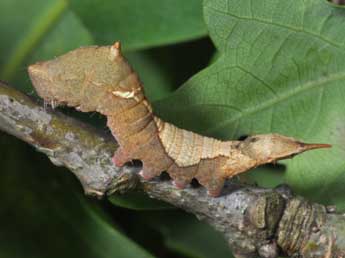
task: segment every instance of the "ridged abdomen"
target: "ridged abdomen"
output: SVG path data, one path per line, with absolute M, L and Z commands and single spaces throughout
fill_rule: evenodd
M 219 195 L 226 178 L 226 165 L 230 155 L 236 155 L 234 147 L 239 142 L 224 142 L 212 138 L 206 137 L 178 128 L 153 116 L 149 105 L 144 98 L 131 108 L 115 116 L 109 116 L 108 125 L 119 142 L 120 147 L 114 156 L 114 161 L 116 165 L 120 166 L 129 161 L 135 159 L 141 160 L 143 164 L 142 176 L 147 179 L 160 175 L 164 170 L 168 173 L 177 187 L 182 188 L 189 184 L 194 177 L 203 185 L 207 188 L 212 195 Z
M 155 121 L 157 125 L 159 138 L 167 155 L 174 161 L 174 165 L 170 167 L 167 171 L 174 180 L 176 185 L 182 187 L 188 184 L 193 178 L 197 179 L 199 183 L 206 187 L 211 195 L 219 195 L 224 183 L 225 179 L 229 177 L 228 172 L 229 170 L 227 165 L 229 160 L 241 156 L 241 151 L 237 148 L 241 142 L 237 141 L 222 141 L 209 137 L 202 136 L 193 132 L 181 129 L 169 123 L 164 122 L 160 119 L 155 117 Z

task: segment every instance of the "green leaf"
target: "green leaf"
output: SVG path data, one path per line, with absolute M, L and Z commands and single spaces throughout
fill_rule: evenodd
M 3 147 L 0 152 L 2 158 L 0 188 L 1 199 L 0 222 L 0 257 L 53 257 L 88 257 L 92 258 L 103 257 L 154 257 L 125 236 L 118 227 L 113 224 L 108 216 L 100 207 L 98 201 L 87 200 L 83 195 L 81 187 L 72 174 L 64 169 L 53 167 L 45 157 L 32 152 L 32 148 L 14 139 L 4 135 L 0 135 L 0 145 Z
M 14 71 L 21 62 L 40 40 L 41 38 L 59 18 L 66 8 L 66 4 L 65 1 L 37 1 L 37 6 L 31 2 L 4 0 L 1 4 L 1 13 L 2 21 L 0 29 L 4 36 L 6 34 L 6 40 L 1 40 L 1 44 L 0 48 L 3 58 L 1 59 L 3 68 L 2 67 L 1 77 L 6 79 L 12 76 Z M 13 15 L 16 14 L 17 18 L 14 23 Z M 28 24 L 29 18 L 32 18 Z
M 246 0 L 206 0 L 204 4 L 204 15 L 211 36 L 221 55 L 216 62 L 189 80 L 171 97 L 155 104 L 161 116 L 185 128 L 226 139 L 235 139 L 243 135 L 274 132 L 284 134 L 310 142 L 318 142 L 334 144 L 331 150 L 317 150 L 305 153 L 283 163 L 287 166 L 284 180 L 296 190 L 307 195 L 313 199 L 331 202 L 344 201 L 345 196 L 331 196 L 327 193 L 344 184 L 345 156 L 345 107 L 344 103 L 345 91 L 344 83 L 345 75 L 345 32 L 339 24 L 345 24 L 345 10 L 332 7 L 324 1 L 312 0 L 301 0 L 291 1 L 269 0 L 256 1 Z
M 81 46 L 97 44 L 109 44 L 113 42 L 119 33 L 113 31 L 112 21 L 107 35 L 112 38 L 109 42 L 99 39 L 95 41 L 93 36 L 76 15 L 70 9 L 65 0 L 38 0 L 29 3 L 18 0 L 5 0 L 0 2 L 0 15 L 2 19 L 0 26 L 0 33 L 5 40 L 0 41 L 0 78 L 7 81 L 21 89 L 29 93 L 33 92 L 27 73 L 26 68 L 29 64 L 54 57 Z M 171 54 L 169 49 L 159 49 L 155 51 L 129 52 L 124 53 L 144 82 L 148 98 L 153 101 L 166 97 L 173 89 L 173 75 L 168 72 L 169 66 L 176 58 L 176 53 Z M 182 21 L 181 17 L 177 18 L 176 14 L 166 17 L 167 35 L 154 33 L 154 37 L 161 37 L 165 40 L 174 35 L 182 40 L 186 40 L 197 37 L 202 31 L 196 27 L 201 26 L 205 35 L 205 30 L 202 20 L 201 12 L 202 8 L 200 0 L 195 0 L 182 4 L 187 6 L 183 12 L 174 9 L 169 1 L 156 2 L 152 1 L 151 5 L 156 6 L 151 11 L 163 17 L 166 13 L 160 13 L 163 5 L 170 6 L 163 9 L 167 12 L 175 12 L 182 16 L 186 16 L 186 21 L 190 26 L 185 27 L 188 33 L 180 30 L 177 21 Z M 126 12 L 121 12 L 122 18 L 117 25 L 121 28 L 128 29 L 128 21 L 122 17 Z M 125 1 L 121 4 L 124 9 L 132 9 L 138 13 L 138 8 L 129 8 L 136 2 Z M 145 31 L 141 32 L 142 38 L 136 38 L 140 44 L 146 44 L 146 37 L 150 37 Z M 99 15 L 104 18 L 109 11 L 101 8 L 100 12 L 106 12 Z M 156 23 L 151 16 L 147 16 L 148 23 Z M 88 13 L 94 15 L 94 10 L 88 8 Z M 138 25 L 146 25 L 146 19 Z M 123 40 L 127 40 L 119 35 L 118 39 Z M 116 13 L 120 10 L 116 8 L 112 12 Z M 83 8 L 88 4 L 83 1 Z M 182 65 L 176 68 L 185 69 Z M 109 0 L 106 4 L 113 5 Z M 139 2 L 137 7 L 144 3 Z M 157 41 L 154 45 L 161 44 Z M 162 53 L 166 58 L 161 58 Z M 145 8 L 151 8 L 147 4 Z M 196 34 L 191 31 L 196 30 Z
M 32 90 L 29 81 L 26 70 L 28 64 L 44 59 L 51 58 L 83 45 L 89 45 L 93 43 L 92 37 L 72 12 L 68 10 L 66 1 L 62 0 L 38 0 L 32 1 L 10 0 L 4 0 L 0 2 L 0 14 L 1 18 L 0 31 L 3 40 L 0 41 L 0 79 L 6 80 L 28 92 Z
M 162 64 L 156 61 L 150 51 L 136 51 L 134 52 L 124 53 L 128 61 L 139 76 L 144 85 L 145 89 L 145 94 L 147 98 L 151 101 L 155 101 L 163 98 L 169 95 L 173 90 L 172 80 L 165 69 L 163 69 Z
M 110 44 L 116 40 L 121 40 L 125 50 L 151 47 L 165 44 L 169 44 L 198 38 L 206 35 L 206 29 L 202 17 L 202 0 L 190 0 L 186 1 L 182 0 L 119 0 L 115 1 L 109 0 L 102 1 L 86 0 L 70 0 L 71 7 L 80 18 L 99 44 Z
M 215 257 L 220 258 L 227 258 L 232 257 L 231 251 L 222 234 L 216 231 L 210 226 L 197 220 L 195 216 L 179 211 L 162 211 L 160 212 L 149 212 L 141 213 L 140 216 L 144 223 L 147 224 L 161 233 L 164 237 L 166 246 L 172 250 L 190 258 L 211 258 Z
M 214 47 L 209 38 L 201 38 L 203 39 L 196 40 L 182 44 L 160 47 L 142 51 L 126 52 L 125 55 L 128 60 L 141 79 L 144 84 L 145 94 L 151 102 L 159 100 L 166 97 L 191 76 L 203 68 L 208 65 L 210 59 L 214 51 Z
M 252 185 L 259 185 L 262 187 L 269 188 L 273 188 L 284 183 L 283 173 L 285 172 L 285 168 L 284 166 L 274 165 L 275 166 L 265 165 L 267 166 L 262 166 L 255 169 L 251 170 L 246 173 L 242 174 L 240 174 L 239 179 L 240 183 L 242 183 Z
M 175 209 L 175 208 L 167 203 L 154 199 L 149 198 L 145 193 L 141 192 L 131 192 L 122 195 L 118 195 L 116 194 L 109 197 L 109 201 L 113 204 L 120 207 L 135 210 L 154 210 L 171 209 Z

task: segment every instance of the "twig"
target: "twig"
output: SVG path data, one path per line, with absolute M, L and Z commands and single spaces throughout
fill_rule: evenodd
M 293 195 L 287 186 L 281 186 L 275 189 L 265 189 L 248 186 L 243 186 L 229 182 L 224 189 L 222 197 L 216 198 L 209 197 L 204 188 L 187 188 L 179 191 L 168 181 L 157 180 L 147 181 L 140 179 L 137 173 L 140 168 L 135 166 L 127 166 L 123 168 L 117 168 L 112 164 L 111 157 L 117 146 L 112 138 L 104 135 L 84 124 L 66 116 L 58 112 L 46 110 L 34 102 L 27 96 L 0 82 L 0 129 L 19 138 L 35 147 L 39 151 L 45 153 L 55 165 L 67 167 L 77 176 L 84 188 L 86 194 L 100 197 L 117 192 L 124 192 L 136 188 L 140 188 L 153 198 L 162 200 L 195 214 L 198 218 L 206 221 L 225 235 L 236 257 L 253 257 L 259 255 L 266 258 L 273 258 L 283 254 L 291 256 L 312 257 L 345 257 L 345 217 L 341 214 L 334 213 L 334 209 L 314 203 L 310 203 L 301 197 Z

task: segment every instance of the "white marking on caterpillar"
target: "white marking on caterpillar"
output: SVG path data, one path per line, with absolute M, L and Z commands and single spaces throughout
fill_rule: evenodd
M 128 99 L 133 98 L 138 102 L 141 100 L 135 95 L 142 90 L 141 89 L 139 86 L 138 88 L 136 88 L 131 91 L 112 91 L 112 94 L 118 97 Z M 148 106 L 147 100 L 146 103 Z
M 162 120 L 155 116 L 154 119 L 155 122 L 157 126 L 159 132 L 162 131 L 162 130 L 164 126 L 164 122 Z
M 135 92 L 133 91 L 113 91 L 112 94 L 118 97 L 127 99 L 134 98 L 135 94 Z
M 145 98 L 143 101 L 143 103 L 145 106 L 149 111 L 151 114 L 153 112 L 152 107 Z

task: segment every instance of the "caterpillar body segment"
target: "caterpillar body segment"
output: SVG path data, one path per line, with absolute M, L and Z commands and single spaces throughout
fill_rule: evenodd
M 194 177 L 208 190 L 211 195 L 218 196 L 226 179 L 260 165 L 289 157 L 311 149 L 330 147 L 326 144 L 306 144 L 289 137 L 276 134 L 268 134 L 252 136 L 242 141 L 222 141 L 181 129 L 154 116 L 151 106 L 144 94 L 143 86 L 138 76 L 133 70 L 122 55 L 119 42 L 111 46 L 93 46 L 76 49 L 52 60 L 31 65 L 28 69 L 31 80 L 38 94 L 48 103 L 64 104 L 85 112 L 96 111 L 107 117 L 107 124 L 120 146 L 114 155 L 113 162 L 118 166 L 122 166 L 127 162 L 137 158 L 142 161 L 143 167 L 140 173 L 146 180 L 159 175 L 166 170 L 178 188 L 184 188 Z

